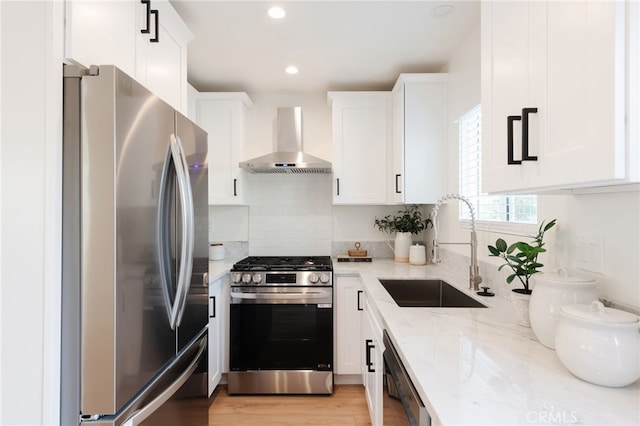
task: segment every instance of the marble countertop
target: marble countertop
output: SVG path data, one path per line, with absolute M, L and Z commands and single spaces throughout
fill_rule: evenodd
M 541 345 L 530 328 L 518 326 L 515 311 L 509 301 L 501 297 L 481 297 L 468 290 L 468 275 L 455 273 L 441 266 L 415 266 L 384 259 L 375 259 L 370 263 L 334 262 L 334 274 L 339 275 L 356 274 L 360 276 L 370 297 L 402 360 L 435 425 L 511 425 L 544 424 L 633 425 L 640 425 L 640 381 L 624 388 L 607 388 L 584 382 L 568 372 L 560 362 L 554 351 Z M 377 278 L 422 278 L 426 277 L 443 279 L 488 306 L 488 309 L 456 308 L 399 308 L 379 282 Z

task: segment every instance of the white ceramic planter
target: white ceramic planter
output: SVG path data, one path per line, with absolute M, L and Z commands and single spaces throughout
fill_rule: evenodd
M 597 281 L 568 274 L 564 268 L 551 273 L 542 273 L 536 274 L 532 288 L 533 292 L 531 296 L 529 308 L 529 317 L 532 330 L 542 345 L 555 350 L 555 331 L 559 318 L 559 310 L 562 305 L 575 304 L 588 304 L 598 299 L 596 291 Z
M 574 375 L 588 382 L 609 387 L 622 387 L 633 383 L 640 378 L 640 318 L 636 315 L 619 310 L 605 307 L 598 300 L 588 305 L 565 305 L 560 308 L 560 317 L 555 334 L 556 352 L 563 365 Z
M 530 299 L 531 295 L 511 291 L 511 297 L 512 303 L 516 311 L 517 317 L 518 319 L 517 324 L 524 327 L 530 327 L 529 313 L 529 309 Z
M 394 253 L 394 260 L 398 262 L 409 262 L 409 255 L 410 249 L 412 242 L 412 234 L 409 232 L 397 232 L 396 235 L 393 248 L 389 243 L 389 245 Z

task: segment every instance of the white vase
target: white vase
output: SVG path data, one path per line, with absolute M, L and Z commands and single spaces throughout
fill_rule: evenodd
M 561 305 L 588 304 L 598 299 L 596 291 L 597 281 L 569 275 L 564 268 L 553 272 L 536 274 L 534 278 L 533 292 L 530 299 L 529 314 L 532 330 L 541 344 L 551 349 L 555 349 L 555 332 L 559 319 Z
M 409 262 L 409 256 L 410 248 L 412 243 L 411 232 L 397 232 L 395 239 L 393 248 L 388 241 L 389 248 L 390 247 L 394 253 L 394 260 L 398 262 Z
M 517 324 L 524 327 L 530 327 L 529 310 L 530 299 L 531 295 L 530 294 L 522 293 L 511 291 L 511 300 L 513 305 L 516 310 L 517 317 L 518 319 Z

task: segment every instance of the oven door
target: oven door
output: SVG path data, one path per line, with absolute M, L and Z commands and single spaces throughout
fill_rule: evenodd
M 233 287 L 231 293 L 230 318 L 230 371 L 282 370 L 302 370 L 331 371 L 333 363 L 333 320 L 332 287 L 293 287 L 251 288 Z

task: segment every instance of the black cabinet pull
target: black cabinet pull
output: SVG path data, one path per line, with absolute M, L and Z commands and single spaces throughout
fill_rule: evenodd
M 537 113 L 538 109 L 536 108 L 523 108 L 522 111 L 522 161 L 537 161 L 537 156 L 529 156 L 529 113 Z
M 140 31 L 143 34 L 149 34 L 150 32 L 150 0 L 140 0 L 142 5 L 143 3 L 146 7 L 146 27 Z
M 215 318 L 216 316 L 215 300 L 215 296 L 210 296 L 209 298 L 212 303 L 211 302 L 212 308 L 212 314 L 208 317 L 211 318 Z
M 159 42 L 159 11 L 157 10 L 152 10 L 151 9 L 150 14 L 154 14 L 155 26 L 155 36 L 149 40 L 151 41 L 149 42 Z
M 395 193 L 399 193 L 398 194 L 402 193 L 399 189 L 399 187 L 398 178 L 402 175 L 400 174 L 396 174 L 395 177 Z
M 371 339 L 366 339 L 365 341 L 366 359 L 367 371 L 370 372 L 375 372 L 375 370 L 372 366 L 371 355 L 371 349 L 375 348 L 375 345 L 373 345 L 373 340 Z
M 363 309 L 361 305 L 361 301 L 360 297 L 363 292 L 362 290 L 358 290 L 357 293 L 357 310 L 359 311 L 363 311 Z
M 336 178 L 336 189 L 337 187 L 336 195 L 339 196 L 340 194 L 340 183 L 339 178 Z
M 237 196 L 237 178 L 234 178 L 233 181 L 233 195 L 236 196 Z
M 508 127 L 507 131 L 508 157 L 508 165 L 516 164 L 520 164 L 523 162 L 520 160 L 514 160 L 514 151 L 513 147 L 514 143 L 513 138 L 514 133 L 513 130 L 513 122 L 522 120 L 520 116 L 507 116 Z

